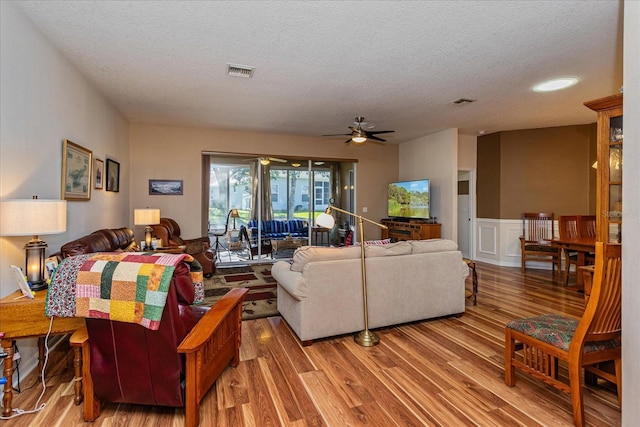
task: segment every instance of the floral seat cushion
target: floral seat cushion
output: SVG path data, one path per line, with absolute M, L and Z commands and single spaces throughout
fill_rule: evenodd
M 572 317 L 555 314 L 545 314 L 545 315 L 516 319 L 507 323 L 506 327 L 519 332 L 568 352 L 570 344 L 580 320 L 581 319 Z M 619 339 L 591 342 L 586 342 L 584 346 L 584 353 L 616 347 L 621 345 Z

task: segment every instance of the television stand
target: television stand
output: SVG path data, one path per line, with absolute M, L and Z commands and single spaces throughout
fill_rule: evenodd
M 428 223 L 423 220 L 398 221 L 394 220 L 384 219 L 380 222 L 389 228 L 387 229 L 381 229 L 382 239 L 390 238 L 392 241 L 411 240 L 424 240 L 428 239 L 441 238 L 441 224 L 433 223 Z

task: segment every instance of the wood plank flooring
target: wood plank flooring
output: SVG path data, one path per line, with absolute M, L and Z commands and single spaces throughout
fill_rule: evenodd
M 573 422 L 570 397 L 518 372 L 514 389 L 504 385 L 504 323 L 513 318 L 552 312 L 580 315 L 584 308 L 583 295 L 566 289 L 560 283 L 561 275 L 553 276 L 550 271 L 529 270 L 524 277 L 518 268 L 507 268 L 478 263 L 479 289 L 477 307 L 467 302 L 467 311 L 461 318 L 452 317 L 415 323 L 379 330 L 382 342 L 374 348 L 362 348 L 349 336 L 322 340 L 303 348 L 281 317 L 244 321 L 240 365 L 236 368 L 228 368 L 201 403 L 201 426 L 539 426 L 572 426 Z M 73 371 L 72 356 L 65 345 L 51 354 L 47 381 L 48 387 L 41 402 L 48 402 L 43 411 L 0 422 L 1 426 L 83 426 L 81 406 L 73 405 Z M 104 404 L 102 416 L 92 424 L 97 427 L 134 425 L 183 426 L 184 420 L 183 409 L 110 404 Z M 586 420 L 588 426 L 619 426 L 621 416 L 614 387 L 604 381 L 595 387 L 587 386 L 584 393 Z M 32 409 L 42 390 L 33 373 L 22 381 L 23 392 L 14 396 L 14 407 Z

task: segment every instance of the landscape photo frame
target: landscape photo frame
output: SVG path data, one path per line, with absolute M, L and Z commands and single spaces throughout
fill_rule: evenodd
M 183 195 L 184 188 L 183 187 L 183 180 L 175 180 L 153 179 L 149 179 L 149 195 Z
M 106 179 L 107 177 L 106 186 L 106 191 L 119 192 L 120 167 L 120 163 L 115 161 L 111 159 L 106 159 Z
M 91 190 L 92 168 L 93 163 L 92 156 L 92 151 L 72 142 L 66 139 L 63 142 L 62 165 L 62 199 L 67 200 L 88 201 L 91 197 Z

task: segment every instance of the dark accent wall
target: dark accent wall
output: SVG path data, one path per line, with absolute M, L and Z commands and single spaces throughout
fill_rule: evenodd
M 595 170 L 591 166 L 595 158 L 596 124 L 583 125 L 510 131 L 501 132 L 484 136 L 478 138 L 478 176 L 477 189 L 478 193 L 477 214 L 479 218 L 512 219 L 520 218 L 523 212 L 553 212 L 556 216 L 574 214 L 595 214 Z
M 477 217 L 480 218 L 500 218 L 501 178 L 501 172 L 500 168 L 501 160 L 501 133 L 496 133 L 478 137 L 477 142 Z

